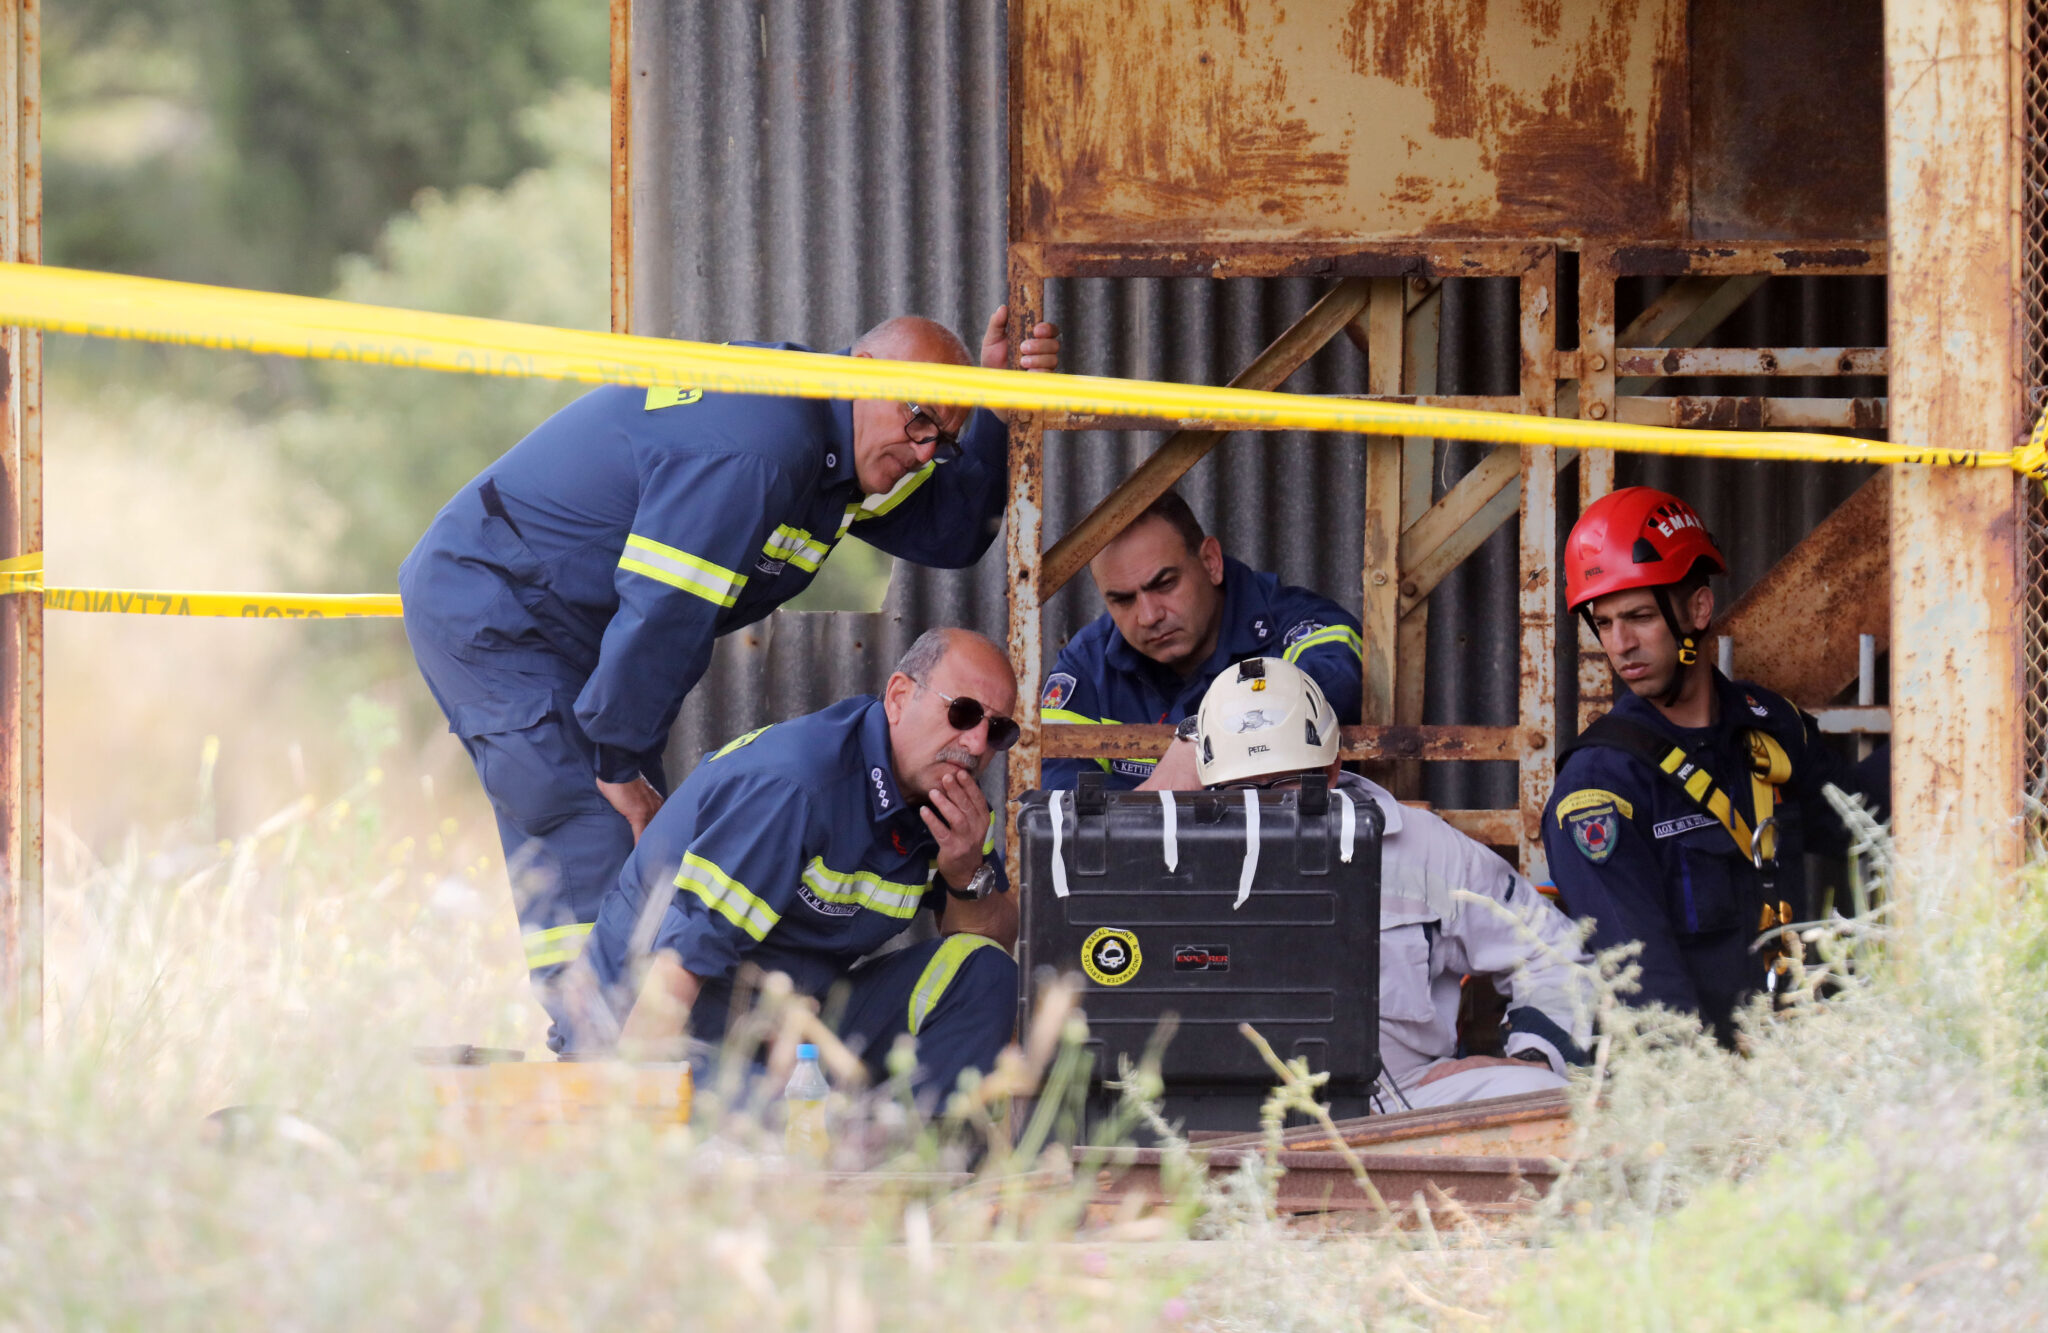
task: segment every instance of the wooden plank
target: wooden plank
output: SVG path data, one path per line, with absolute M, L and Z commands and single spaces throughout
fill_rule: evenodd
M 1166 441 L 1045 554 L 1038 590 L 1040 601 L 1050 598 L 1153 501 L 1168 490 L 1224 437 L 1222 431 L 1179 431 Z M 1276 389 L 1358 313 L 1369 298 L 1371 279 L 1353 278 L 1338 283 L 1231 381 L 1231 388 Z

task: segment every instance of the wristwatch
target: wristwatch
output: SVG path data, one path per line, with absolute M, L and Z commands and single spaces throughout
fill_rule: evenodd
M 963 901 L 976 901 L 985 898 L 995 891 L 997 876 L 995 868 L 985 860 L 976 870 L 964 888 L 954 888 L 949 882 L 945 885 L 948 896 Z
M 1189 714 L 1179 721 L 1176 727 L 1176 739 L 1181 741 L 1194 742 L 1199 738 L 1199 714 Z

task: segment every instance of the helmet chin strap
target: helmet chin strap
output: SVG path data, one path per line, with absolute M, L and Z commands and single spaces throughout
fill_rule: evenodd
M 1674 670 L 1670 685 L 1656 702 L 1666 708 L 1675 706 L 1683 689 L 1686 669 L 1695 665 L 1699 659 L 1696 634 L 1682 629 L 1676 617 L 1667 588 L 1659 585 L 1653 591 L 1656 602 L 1678 647 L 1678 669 Z

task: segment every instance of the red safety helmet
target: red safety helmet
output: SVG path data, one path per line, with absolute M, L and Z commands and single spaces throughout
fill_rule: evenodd
M 1678 496 L 1640 485 L 1615 491 L 1590 504 L 1572 529 L 1564 553 L 1567 605 L 1574 612 L 1596 598 L 1618 591 L 1667 586 L 1686 578 L 1698 561 L 1706 560 L 1714 573 L 1726 573 L 1727 562 L 1694 509 Z
M 1682 580 L 1703 560 L 1713 573 L 1725 573 L 1728 564 L 1694 509 L 1679 497 L 1648 487 L 1629 487 L 1611 493 L 1589 505 L 1569 535 L 1564 553 L 1567 605 L 1598 633 L 1589 608 L 1590 601 L 1615 592 L 1641 588 L 1654 589 L 1657 606 L 1679 647 L 1679 664 L 1689 667 L 1698 661 L 1697 632 L 1680 627 L 1667 587 Z M 1665 700 L 1676 699 L 1682 680 L 1675 676 Z

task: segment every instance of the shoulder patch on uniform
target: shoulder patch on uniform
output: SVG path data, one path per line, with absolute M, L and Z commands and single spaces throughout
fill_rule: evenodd
M 1310 618 L 1295 625 L 1288 630 L 1283 639 L 1283 647 L 1293 645 L 1302 639 L 1327 627 L 1322 621 Z
M 1071 674 L 1062 672 L 1053 674 L 1047 679 L 1040 702 L 1041 709 L 1053 709 L 1062 707 L 1071 696 L 1077 685 L 1077 678 Z
M 1611 806 L 1595 811 L 1585 811 L 1572 815 L 1567 825 L 1580 852 L 1592 863 L 1600 864 L 1610 857 L 1618 838 L 1619 828 L 1618 817 Z
M 1597 813 L 1604 810 L 1619 810 L 1623 816 L 1633 819 L 1633 808 L 1631 803 L 1617 794 L 1603 789 L 1591 788 L 1575 792 L 1558 802 L 1556 813 L 1560 826 L 1563 826 L 1567 817 L 1582 812 Z
M 685 390 L 674 388 L 649 388 L 646 394 L 644 411 L 653 411 L 696 403 L 703 397 L 703 391 L 696 389 Z

